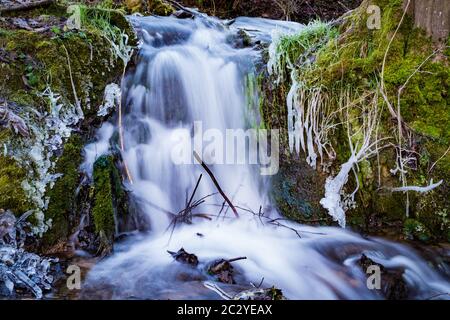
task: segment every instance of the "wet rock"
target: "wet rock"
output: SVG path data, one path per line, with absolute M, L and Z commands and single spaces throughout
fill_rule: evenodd
M 246 257 L 240 257 L 236 258 L 227 260 L 223 259 L 219 259 L 212 262 L 207 265 L 207 270 L 208 274 L 215 276 L 217 281 L 224 283 L 231 284 L 235 284 L 236 282 L 234 278 L 235 271 L 231 263 L 235 261 L 246 259 Z
M 198 259 L 196 255 L 192 254 L 189 253 L 184 250 L 184 248 L 182 248 L 177 252 L 167 251 L 175 260 L 179 262 L 184 264 L 188 264 L 195 267 L 196 266 L 198 265 Z
M 207 270 L 208 274 L 215 276 L 217 279 L 217 281 L 230 284 L 234 284 L 235 282 L 233 277 L 234 269 L 230 262 L 228 260 L 220 259 L 213 262 L 209 265 Z
M 409 295 L 409 290 L 407 284 L 403 278 L 404 270 L 394 269 L 389 269 L 367 257 L 364 253 L 361 257 L 357 263 L 365 273 L 369 266 L 376 265 L 380 267 L 381 275 L 381 292 L 386 299 L 391 300 L 398 300 L 407 299 Z
M 252 38 L 245 30 L 241 29 L 237 32 L 237 33 L 230 36 L 228 40 L 229 43 L 235 48 L 241 49 L 242 48 L 251 47 L 255 45 L 256 45 L 256 43 Z
M 185 10 L 179 10 L 175 12 L 174 11 L 173 16 L 174 16 L 180 19 L 193 19 L 194 17 L 195 16 L 191 13 Z

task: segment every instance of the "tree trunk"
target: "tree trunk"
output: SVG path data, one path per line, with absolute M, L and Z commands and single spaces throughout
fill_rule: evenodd
M 429 36 L 431 36 L 434 41 L 446 41 L 449 35 L 450 29 L 450 0 L 411 0 L 408 11 L 413 16 L 414 20 L 415 26 L 424 29 Z M 409 0 L 404 0 L 404 4 L 405 6 Z

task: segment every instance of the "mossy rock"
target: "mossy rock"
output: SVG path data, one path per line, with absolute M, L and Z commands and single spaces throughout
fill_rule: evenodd
M 60 18 L 51 21 L 62 21 L 62 25 L 57 25 L 43 32 L 15 29 L 0 29 L 0 55 L 0 90 L 2 98 L 26 107 L 16 113 L 20 115 L 28 113 L 30 108 L 42 114 L 48 111 L 48 101 L 39 95 L 49 85 L 53 92 L 61 96 L 58 102 L 66 105 L 75 103 L 75 95 L 72 86 L 71 75 L 77 96 L 84 113 L 84 120 L 78 124 L 69 140 L 64 142 L 63 150 L 56 151 L 56 166 L 52 173 L 59 173 L 63 176 L 56 180 L 54 188 L 48 189 L 47 196 L 51 199 L 45 217 L 53 219 L 53 227 L 43 240 L 45 245 L 50 245 L 67 237 L 77 219 L 75 191 L 79 181 L 78 167 L 81 162 L 81 150 L 84 143 L 91 136 L 100 120 L 96 115 L 98 106 L 102 103 L 105 85 L 112 82 L 119 82 L 122 76 L 123 62 L 113 55 L 110 42 L 103 36 L 102 31 L 89 24 L 84 26 L 81 30 L 67 30 L 63 23 L 68 16 L 66 3 L 22 12 L 11 12 L 9 16 L 19 16 L 23 19 L 46 16 L 56 16 Z M 26 173 L 11 159 L 4 157 L 2 151 L 0 158 L 0 208 L 9 209 L 18 214 L 33 208 L 26 198 L 20 183 L 25 179 Z M 97 15 L 109 17 L 106 21 L 114 28 L 124 31 L 129 37 L 129 45 L 137 44 L 133 28 L 121 11 L 98 8 L 88 8 L 88 17 Z M 6 136 L 2 130 L 0 142 L 17 138 L 13 134 Z
M 53 187 L 49 190 L 47 194 L 50 200 L 46 214 L 46 218 L 52 219 L 52 227 L 44 236 L 43 242 L 47 246 L 51 246 L 61 239 L 66 239 L 70 234 L 72 226 L 70 222 L 74 219 L 72 217 L 78 215 L 77 208 L 79 208 L 77 201 L 76 192 L 80 182 L 80 174 L 78 168 L 82 161 L 82 149 L 84 144 L 82 138 L 77 134 L 73 134 L 64 146 L 63 153 L 56 163 L 55 171 L 63 173 L 63 175 L 57 179 Z
M 10 63 L 0 63 L 0 71 L 3 75 L 0 81 L 0 87 L 3 97 L 21 104 L 22 96 L 30 96 L 42 91 L 50 84 L 52 91 L 61 95 L 66 103 L 75 103 L 75 92 L 86 116 L 95 115 L 98 106 L 102 101 L 104 88 L 108 83 L 119 80 L 123 70 L 123 63 L 113 55 L 110 43 L 103 35 L 102 31 L 85 23 L 81 31 L 64 29 L 59 26 L 50 34 L 24 30 L 0 30 L 0 45 L 6 49 L 6 53 L 11 61 Z M 128 44 L 134 46 L 138 43 L 133 28 L 122 13 L 116 10 L 86 7 L 84 11 L 87 20 L 100 16 L 106 18 L 113 28 L 124 31 L 129 37 Z M 75 91 L 72 87 L 71 77 L 72 75 Z M 25 84 L 24 77 L 28 80 Z
M 94 183 L 94 204 L 92 210 L 92 214 L 97 234 L 104 234 L 111 244 L 115 234 L 116 226 L 122 218 L 126 217 L 128 212 L 128 199 L 127 194 L 123 187 L 120 173 L 116 166 L 117 161 L 114 155 L 105 155 L 98 158 L 94 164 L 94 171 L 93 175 Z
M 160 16 L 166 16 L 171 15 L 175 11 L 173 7 L 168 3 L 163 0 L 147 0 L 146 3 L 149 12 Z
M 325 212 L 318 204 L 323 192 L 322 188 L 317 188 L 318 182 L 322 180 L 318 173 L 310 168 L 307 168 L 305 163 L 293 157 L 292 159 L 282 161 L 279 171 L 272 179 L 272 198 L 278 209 L 282 215 L 292 220 L 303 223 L 317 223 L 318 221 L 325 222 L 329 220 Z
M 15 215 L 20 215 L 34 207 L 27 198 L 21 186 L 21 182 L 26 179 L 26 173 L 24 169 L 17 165 L 14 159 L 4 155 L 3 151 L 3 145 L 6 140 L 11 139 L 11 136 L 9 132 L 0 128 L 0 146 L 2 150 L 0 154 L 0 209 L 10 209 Z
M 160 16 L 168 16 L 175 12 L 175 10 L 172 5 L 168 3 L 163 0 L 124 0 L 125 7 L 126 7 L 128 12 L 133 13 L 152 14 Z
M 94 164 L 94 171 L 93 175 L 94 181 L 94 204 L 92 212 L 93 217 L 96 230 L 97 233 L 103 232 L 109 240 L 114 236 L 115 224 L 115 216 L 113 199 L 112 173 L 114 170 L 114 161 L 112 156 L 103 156 L 98 158 Z

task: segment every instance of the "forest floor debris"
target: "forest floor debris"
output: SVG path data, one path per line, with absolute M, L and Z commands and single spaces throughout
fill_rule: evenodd
M 167 251 L 175 260 L 181 263 L 190 265 L 194 267 L 196 267 L 198 264 L 198 259 L 196 255 L 192 254 L 189 253 L 184 250 L 184 248 L 182 248 L 177 252 Z
M 230 284 L 235 284 L 234 275 L 234 269 L 231 263 L 235 261 L 247 259 L 246 257 L 237 257 L 239 258 L 229 259 L 230 260 L 221 259 L 215 260 L 207 266 L 207 273 L 213 276 L 216 277 L 217 281 Z

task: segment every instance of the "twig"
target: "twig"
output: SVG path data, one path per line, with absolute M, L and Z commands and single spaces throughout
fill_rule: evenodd
M 436 294 L 425 299 L 426 300 L 431 300 L 438 297 L 443 296 L 450 296 L 450 293 L 438 293 L 440 294 Z
M 439 159 L 434 162 L 428 171 L 428 174 L 432 171 L 437 162 L 444 158 L 450 150 L 450 145 L 445 152 Z
M 126 174 L 130 184 L 133 184 L 133 180 L 126 161 L 124 155 L 125 150 L 124 141 L 123 129 L 122 120 L 122 97 L 120 96 L 118 103 L 118 125 L 119 133 L 120 149 L 122 154 L 122 158 Z M 125 75 L 127 65 L 124 61 L 124 65 L 122 75 L 122 81 Z
M 226 260 L 229 262 L 229 263 L 241 260 L 244 260 L 248 258 L 246 257 L 239 257 L 235 258 Z
M 236 209 L 232 203 L 225 194 L 221 188 L 215 177 L 211 171 L 207 166 L 202 160 L 195 150 L 193 153 L 195 158 L 208 174 L 219 192 L 228 204 L 237 218 L 239 215 Z
M 434 183 L 432 178 L 429 185 L 425 187 L 417 186 L 406 186 L 395 188 L 393 188 L 389 189 L 393 192 L 402 192 L 413 191 L 417 192 L 424 193 L 428 192 L 436 188 L 442 184 L 443 182 L 443 180 L 438 181 L 440 182 Z
M 389 50 L 392 43 L 398 32 L 407 13 L 411 0 L 406 0 L 408 1 L 404 9 L 404 11 L 400 21 L 396 29 L 389 42 L 384 55 L 383 60 L 381 74 L 381 82 L 380 80 L 381 88 L 381 92 L 391 114 L 391 115 L 395 118 L 400 122 L 402 121 L 400 117 L 400 114 L 397 114 L 394 110 L 391 103 L 390 102 L 385 91 L 384 77 L 385 67 Z
M 69 54 L 67 49 L 63 43 L 62 46 L 65 51 L 67 59 L 68 67 L 69 71 L 69 75 L 73 92 L 76 105 L 79 110 L 81 109 L 81 107 L 77 94 L 76 89 L 73 78 L 72 73 Z
M 263 276 L 259 284 L 257 285 L 259 286 L 255 286 L 254 284 L 252 284 L 254 287 L 259 289 L 262 285 L 264 281 L 264 277 Z
M 197 190 L 197 189 L 202 178 L 202 174 L 201 173 L 198 179 L 193 192 L 190 199 L 189 200 L 186 207 L 187 208 L 189 207 Z

